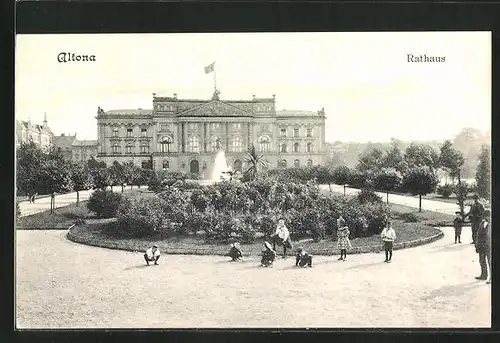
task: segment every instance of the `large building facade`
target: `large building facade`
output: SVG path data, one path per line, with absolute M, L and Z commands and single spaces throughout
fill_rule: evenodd
M 245 168 L 245 154 L 249 145 L 253 144 L 258 152 L 262 153 L 270 168 L 290 167 L 323 164 L 325 157 L 325 114 L 323 109 L 317 112 L 305 111 L 275 111 L 275 95 L 271 98 L 254 98 L 248 101 L 220 100 L 217 90 L 211 100 L 178 99 L 176 94 L 172 97 L 159 97 L 153 94 L 153 108 L 149 110 L 142 109 L 132 110 L 113 110 L 105 111 L 99 107 L 97 113 L 98 137 L 98 159 L 110 166 L 114 161 L 133 163 L 144 168 L 151 167 L 156 170 L 165 170 L 198 173 L 205 177 L 209 176 L 219 144 L 225 152 L 227 161 L 233 170 L 240 171 Z
M 53 138 L 54 136 L 48 124 L 47 119 L 45 114 L 44 116 L 44 120 L 42 125 L 32 123 L 30 120 L 26 121 L 16 120 L 16 132 L 15 139 L 16 147 L 19 147 L 23 143 L 27 143 L 32 142 L 45 149 L 49 149 L 53 143 Z

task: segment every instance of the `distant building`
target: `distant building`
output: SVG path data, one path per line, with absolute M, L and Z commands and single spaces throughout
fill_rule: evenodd
M 294 167 L 323 164 L 326 157 L 325 134 L 325 113 L 323 109 L 319 111 L 299 111 L 291 110 L 275 111 L 275 95 L 271 98 L 254 98 L 250 100 L 220 100 L 217 90 L 211 100 L 187 99 L 178 99 L 176 94 L 172 97 L 158 97 L 153 93 L 152 109 L 120 110 L 105 111 L 99 107 L 97 115 L 99 152 L 98 159 L 110 165 L 114 162 L 131 162 L 146 169 L 152 163 L 154 169 L 199 173 L 205 177 L 213 165 L 218 144 L 225 152 L 227 161 L 234 171 L 240 171 L 245 167 L 244 162 L 247 146 L 253 143 L 258 152 L 262 153 L 270 168 Z
M 53 134 L 48 124 L 47 119 L 45 113 L 43 124 L 41 125 L 31 123 L 31 120 L 26 121 L 16 120 L 16 147 L 20 146 L 22 143 L 26 143 L 33 142 L 39 146 L 46 149 L 50 148 L 53 142 Z
M 96 158 L 98 153 L 98 144 L 97 140 L 75 140 L 72 144 L 72 161 L 81 161 L 85 162 L 92 158 Z
M 76 132 L 74 136 L 68 135 L 67 135 L 63 133 L 59 136 L 54 136 L 53 143 L 55 149 L 62 154 L 65 159 L 70 160 L 71 160 L 73 156 L 72 147 L 73 149 L 73 144 L 76 140 Z

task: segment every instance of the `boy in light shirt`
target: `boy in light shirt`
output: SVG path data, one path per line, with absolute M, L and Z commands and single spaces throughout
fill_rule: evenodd
M 392 221 L 389 220 L 386 227 L 382 230 L 381 237 L 384 242 L 385 257 L 386 257 L 384 262 L 390 263 L 392 258 L 393 244 L 396 238 L 396 234 L 392 226 Z
M 149 262 L 150 262 L 154 261 L 154 265 L 158 265 L 158 261 L 160 257 L 160 251 L 157 245 L 153 245 L 153 246 L 147 249 L 145 255 L 144 253 L 144 257 L 148 266 L 149 266 Z

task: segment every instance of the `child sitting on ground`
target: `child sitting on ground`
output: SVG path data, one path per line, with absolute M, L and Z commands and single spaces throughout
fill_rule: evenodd
M 304 266 L 312 267 L 312 256 L 307 253 L 302 247 L 300 247 L 296 256 L 296 265 L 294 266 L 306 267 Z
M 148 266 L 149 266 L 149 262 L 153 262 L 154 260 L 154 265 L 158 265 L 158 261 L 160 257 L 160 251 L 157 245 L 153 245 L 153 246 L 147 249 L 145 254 L 144 255 L 144 259 L 145 259 Z
M 461 212 L 457 211 L 456 213 L 455 211 L 456 216 L 453 221 L 453 225 L 455 230 L 455 245 L 457 242 L 458 239 L 458 243 L 461 243 L 461 237 L 462 229 L 464 222 L 461 216 Z
M 276 258 L 276 253 L 275 251 L 269 242 L 265 241 L 264 244 L 265 249 L 262 253 L 261 266 L 266 267 L 272 266 Z
M 230 261 L 241 261 L 242 255 L 241 248 L 240 250 L 240 245 L 238 242 L 234 242 L 236 243 L 231 244 L 231 247 L 229 251 L 228 256 L 230 256 L 232 260 Z

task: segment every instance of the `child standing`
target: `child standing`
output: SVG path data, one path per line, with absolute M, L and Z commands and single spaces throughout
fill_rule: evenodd
M 392 258 L 393 244 L 396 238 L 396 234 L 392 226 L 392 221 L 388 220 L 386 227 L 382 230 L 381 237 L 384 242 L 385 257 L 385 261 L 384 262 L 390 263 Z
M 341 254 L 338 260 L 340 260 L 345 261 L 347 256 L 347 249 L 352 247 L 349 237 L 350 232 L 347 226 L 343 225 L 344 226 L 339 226 L 337 233 L 337 247 L 340 251 Z
M 453 221 L 453 225 L 455 230 L 455 245 L 457 242 L 458 239 L 458 243 L 463 243 L 461 242 L 461 238 L 462 228 L 464 223 L 462 218 L 461 216 L 461 212 L 457 211 L 456 213 L 455 211 L 456 217 Z
M 237 242 L 232 244 L 228 254 L 232 259 L 231 261 L 241 261 L 242 255 L 241 249 L 240 248 L 240 244 Z

